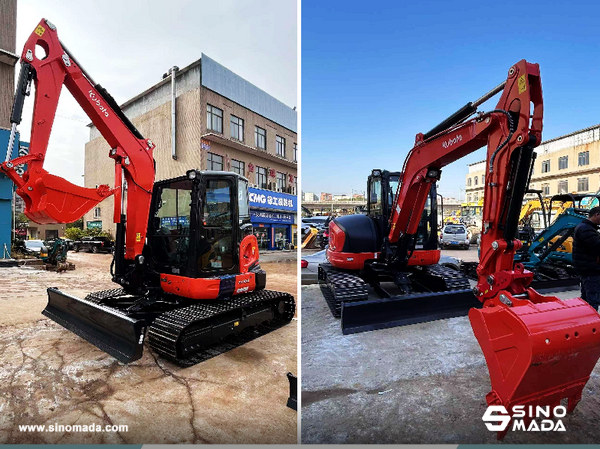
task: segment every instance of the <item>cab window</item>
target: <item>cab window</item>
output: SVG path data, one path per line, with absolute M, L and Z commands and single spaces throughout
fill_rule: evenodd
M 378 178 L 372 178 L 369 191 L 369 215 L 375 216 L 382 215 L 382 199 L 381 178 L 377 177 Z

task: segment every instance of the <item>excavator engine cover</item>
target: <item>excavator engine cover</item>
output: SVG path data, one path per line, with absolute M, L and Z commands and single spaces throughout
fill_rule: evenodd
M 483 351 L 489 370 L 492 390 L 486 397 L 488 405 L 503 405 L 510 413 L 514 405 L 531 406 L 559 406 L 562 399 L 568 399 L 567 412 L 572 412 L 581 398 L 583 389 L 600 356 L 600 316 L 588 303 L 579 298 L 563 300 L 550 296 L 542 296 L 529 287 L 527 300 L 516 298 L 507 292 L 500 292 L 499 296 L 502 303 L 470 311 L 469 316 L 474 333 Z M 498 434 L 499 438 L 504 437 L 505 431 Z
M 344 269 L 358 270 L 363 268 L 365 260 L 376 258 L 376 254 L 380 251 L 381 237 L 376 225 L 371 217 L 364 215 L 358 214 L 354 215 L 341 216 L 332 221 L 329 226 L 329 242 L 327 250 L 327 258 L 334 267 Z

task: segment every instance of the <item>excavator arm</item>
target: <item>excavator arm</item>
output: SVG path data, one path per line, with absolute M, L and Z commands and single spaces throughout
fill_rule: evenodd
M 533 274 L 514 262 L 515 252 L 522 246 L 517 237 L 517 228 L 524 195 L 528 187 L 534 156 L 533 150 L 541 141 L 543 106 L 539 66 L 522 60 L 510 68 L 506 81 L 474 103 L 468 104 L 429 133 L 416 135 L 416 144 L 407 157 L 390 220 L 390 230 L 383 248 L 385 260 L 402 268 L 406 265 L 413 247 L 412 242 L 432 184 L 439 179 L 443 167 L 486 145 L 487 150 L 481 255 L 477 270 L 478 280 L 473 294 L 484 304 L 482 309 L 471 309 L 469 316 L 474 333 L 483 351 L 489 370 L 492 390 L 486 397 L 488 405 L 503 405 L 510 415 L 514 405 L 557 407 L 563 398 L 568 398 L 568 411 L 572 412 L 581 397 L 583 389 L 600 355 L 600 318 L 597 312 L 580 298 L 565 300 L 542 295 L 529 287 Z M 468 120 L 478 105 L 502 90 L 502 94 L 495 109 Z M 505 435 L 506 431 L 498 433 L 499 439 Z
M 152 190 L 155 174 L 153 154 L 154 144 L 139 133 L 123 113 L 112 97 L 86 73 L 79 63 L 59 40 L 55 26 L 43 18 L 25 44 L 21 59 L 21 68 L 11 118 L 12 127 L 6 159 L 0 168 L 16 185 L 18 194 L 24 199 L 26 216 L 38 224 L 74 222 L 110 195 L 114 195 L 114 222 L 123 225 L 126 217 L 127 222 L 124 259 L 132 260 L 141 255 L 145 241 Z M 50 136 L 61 91 L 64 84 L 108 143 L 111 149 L 108 156 L 115 161 L 115 187 L 101 185 L 95 188 L 86 188 L 75 185 L 64 179 L 49 173 L 43 168 Z M 30 93 L 32 81 L 35 86 L 33 119 L 32 123 L 29 155 L 10 160 L 17 126 L 21 121 L 24 100 Z M 21 177 L 15 169 L 20 165 L 25 165 L 26 169 Z M 125 207 L 124 185 L 127 199 Z

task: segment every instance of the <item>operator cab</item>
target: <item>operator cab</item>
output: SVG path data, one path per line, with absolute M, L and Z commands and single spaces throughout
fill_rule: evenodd
M 246 178 L 231 172 L 191 170 L 184 176 L 155 183 L 152 200 L 148 233 L 152 263 L 160 273 L 196 278 L 203 278 L 240 273 L 239 258 L 239 246 L 244 237 L 252 233 L 248 200 L 248 182 Z
M 390 172 L 386 170 L 374 169 L 368 178 L 367 197 L 367 215 L 373 219 L 377 225 L 380 236 L 386 236 L 389 232 L 388 225 L 394 203 L 395 196 L 400 182 L 401 172 Z M 436 199 L 437 193 L 435 182 L 431 187 L 418 229 L 415 241 L 415 249 L 420 249 L 433 250 L 437 249 L 437 204 Z

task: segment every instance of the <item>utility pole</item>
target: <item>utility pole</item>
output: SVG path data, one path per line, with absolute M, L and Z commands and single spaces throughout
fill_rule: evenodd
M 12 108 L 14 88 L 14 68 L 20 57 L 15 54 L 16 42 L 16 22 L 17 0 L 0 0 L 0 122 L 0 159 L 4 160 L 8 146 L 11 125 L 10 118 Z M 10 220 L 14 201 L 14 187 L 9 178 L 0 173 L 0 249 L 1 259 L 10 256 L 12 237 L 11 226 L 14 230 L 15 219 Z M 18 141 L 14 148 L 19 148 Z M 14 154 L 9 156 L 13 158 Z

